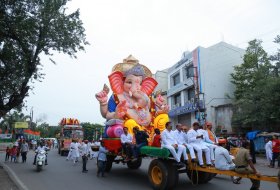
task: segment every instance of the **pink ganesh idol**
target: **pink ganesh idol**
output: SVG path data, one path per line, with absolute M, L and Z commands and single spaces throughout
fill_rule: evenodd
M 114 125 L 116 124 L 128 127 L 128 132 L 132 134 L 132 127 L 138 126 L 140 130 L 144 130 L 152 137 L 155 128 L 161 129 L 160 131 L 164 130 L 165 123 L 169 120 L 167 113 L 169 108 L 165 106 L 157 107 L 152 96 L 154 90 L 158 83 L 152 76 L 151 71 L 145 66 L 139 63 L 140 62 L 131 55 L 122 61 L 124 63 L 119 63 L 114 66 L 111 73 L 108 77 L 113 94 L 109 97 L 108 97 L 110 89 L 105 85 L 102 91 L 96 94 L 96 97 L 100 104 L 100 110 L 101 114 L 107 121 L 107 125 Z M 159 103 L 163 104 L 164 100 L 162 98 L 157 97 L 157 104 Z

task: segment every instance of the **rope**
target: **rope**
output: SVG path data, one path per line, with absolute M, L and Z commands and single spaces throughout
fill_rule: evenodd
M 198 177 L 199 179 L 198 174 L 197 167 L 197 163 L 195 162 L 196 163 L 191 163 L 193 164 L 195 169 L 191 169 L 191 182 L 193 186 L 197 186 L 198 184 Z M 196 171 L 196 180 L 197 178 L 196 183 L 195 185 L 193 182 L 193 172 Z

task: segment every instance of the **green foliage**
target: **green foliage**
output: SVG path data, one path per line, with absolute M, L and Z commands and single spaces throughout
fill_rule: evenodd
M 100 135 L 102 134 L 104 129 L 103 128 L 105 127 L 99 124 L 91 124 L 87 122 L 85 123 L 81 123 L 82 126 L 84 130 L 84 139 L 91 140 L 95 140 L 99 139 Z
M 44 73 L 41 73 L 42 65 L 39 55 L 44 54 L 50 57 L 54 51 L 64 53 L 76 59 L 76 53 L 81 50 L 84 50 L 84 45 L 88 44 L 85 38 L 85 30 L 82 25 L 82 22 L 79 18 L 79 10 L 66 15 L 66 5 L 69 0 L 1 0 L 0 3 L 0 88 L 0 118 L 2 117 L 13 108 L 22 106 L 24 98 L 28 96 L 28 92 L 32 87 L 32 82 L 42 79 Z
M 40 136 L 43 138 L 51 138 L 56 137 L 56 133 L 57 135 L 60 131 L 60 127 L 58 126 L 49 126 L 49 124 L 48 124 L 44 122 L 44 123 L 41 124 L 36 127 L 36 131 L 40 131 Z
M 261 45 L 262 42 L 258 40 L 249 41 L 249 45 L 244 56 L 243 62 L 244 63 L 234 68 L 235 72 L 231 74 L 232 78 L 232 83 L 235 85 L 236 89 L 234 93 L 235 97 L 235 101 L 232 121 L 233 127 L 238 127 L 242 130 L 246 129 L 250 130 L 255 129 L 274 130 L 272 129 L 268 128 L 280 123 L 279 107 L 280 105 L 280 78 L 275 73 L 275 67 L 264 50 Z
M 16 110 L 15 110 L 11 113 L 9 113 L 4 116 L 3 119 L 0 123 L 0 128 L 4 131 L 8 130 L 9 134 L 10 133 L 13 131 L 14 127 L 14 123 L 17 122 L 21 122 L 28 121 L 30 120 L 30 116 L 25 115 L 22 113 Z

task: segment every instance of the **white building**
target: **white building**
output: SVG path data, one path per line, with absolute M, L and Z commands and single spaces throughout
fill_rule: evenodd
M 232 116 L 231 101 L 230 97 L 233 97 L 234 87 L 232 83 L 230 74 L 234 72 L 234 66 L 242 64 L 245 50 L 239 48 L 223 42 L 221 42 L 207 48 L 202 47 L 198 47 L 191 52 L 184 52 L 181 59 L 174 65 L 168 69 L 168 88 L 167 95 L 169 107 L 170 107 L 169 116 L 174 124 L 179 123 L 186 124 L 190 126 L 193 122 L 198 120 L 202 124 L 204 124 L 205 120 L 212 122 L 214 128 L 218 126 L 225 131 L 231 132 L 231 118 Z

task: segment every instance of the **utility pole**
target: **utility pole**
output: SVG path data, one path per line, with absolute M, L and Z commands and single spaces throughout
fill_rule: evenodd
M 30 113 L 30 117 L 29 128 L 32 129 L 33 113 L 33 107 L 31 107 Z

